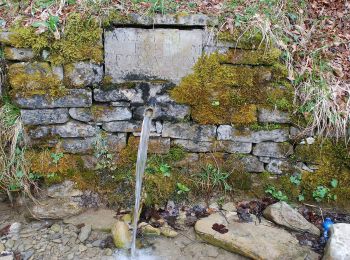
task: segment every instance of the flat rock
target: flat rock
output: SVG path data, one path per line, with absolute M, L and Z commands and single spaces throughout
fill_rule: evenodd
M 293 153 L 293 147 L 291 144 L 287 143 L 280 143 L 268 142 L 264 142 L 262 143 L 258 143 L 253 149 L 253 155 L 264 157 L 281 158 L 286 158 Z
M 188 123 L 172 123 L 166 122 L 163 125 L 162 137 L 167 137 L 179 139 L 185 139 L 195 141 L 212 141 L 215 139 L 216 135 L 216 126 L 212 125 L 203 125 Z
M 70 85 L 76 87 L 81 87 L 92 86 L 98 84 L 102 81 L 103 77 L 103 66 L 101 65 L 88 62 L 78 62 L 76 63 L 68 64 L 64 66 L 65 76 L 65 81 Z
M 48 94 L 42 95 L 37 94 L 25 97 L 21 95 L 16 95 L 13 102 L 21 108 L 39 109 L 40 108 L 60 108 L 77 107 L 75 108 L 84 107 L 90 107 L 92 104 L 92 91 L 85 89 L 66 89 L 64 95 L 57 97 L 52 97 Z
M 87 137 L 89 138 L 75 138 L 63 139 L 62 141 L 61 148 L 62 148 L 64 152 L 75 154 L 85 154 L 92 153 L 93 150 L 96 143 L 96 138 L 92 137 Z
M 115 89 L 106 90 L 102 89 L 94 89 L 94 97 L 95 101 L 102 102 L 108 102 L 125 101 L 132 102 L 130 103 L 142 104 L 144 103 L 143 96 L 143 92 L 141 88 L 119 88 Z
M 186 105 L 178 104 L 171 102 L 164 101 L 160 101 L 155 108 L 153 118 L 156 120 L 178 121 L 182 120 L 186 117 L 190 115 L 190 107 Z M 138 119 L 142 119 L 144 114 L 145 107 L 143 106 L 142 106 L 135 109 L 134 114 L 135 118 Z
M 238 217 L 234 216 L 234 219 L 228 223 L 224 217 L 219 213 L 215 213 L 206 218 L 199 220 L 195 225 L 195 230 L 199 237 L 210 244 L 223 248 L 231 252 L 240 254 L 253 259 L 269 260 L 310 259 L 314 260 L 318 259 L 318 255 L 308 249 L 308 248 L 300 246 L 297 239 L 288 232 L 282 229 L 276 227 L 263 220 L 261 224 L 250 222 L 252 223 L 240 223 Z M 212 229 L 212 225 L 216 223 L 225 225 L 228 230 L 227 233 L 222 234 Z
M 68 109 L 64 108 L 61 108 L 57 109 L 47 109 L 25 110 L 21 110 L 21 114 L 22 120 L 25 125 L 40 125 L 57 124 L 61 124 L 65 123 L 69 120 Z
M 52 198 L 67 198 L 72 197 L 79 196 L 83 195 L 83 192 L 80 190 L 75 188 L 75 183 L 69 180 L 67 180 L 63 182 L 62 183 L 53 185 L 48 188 L 47 189 L 47 195 Z
M 221 151 L 229 153 L 238 153 L 247 154 L 251 152 L 252 148 L 252 143 L 248 143 L 229 141 L 218 141 L 217 144 L 217 151 Z
M 97 133 L 97 128 L 91 125 L 86 124 L 78 122 L 70 121 L 65 124 L 61 125 L 54 126 L 53 131 L 52 129 L 52 134 L 56 134 L 63 138 L 74 137 L 92 137 L 96 135 Z
M 330 229 L 330 237 L 328 241 L 326 246 L 325 251 L 323 258 L 323 260 L 345 260 L 350 259 L 350 224 L 340 223 L 336 224 L 333 224 Z
M 278 174 L 282 174 L 287 172 L 291 172 L 293 171 L 293 167 L 289 161 L 287 160 L 274 159 L 270 159 L 266 166 L 266 170 L 271 173 Z
M 274 222 L 279 225 L 283 226 L 295 231 L 304 232 L 308 232 L 318 236 L 320 235 L 320 230 L 315 226 L 306 220 L 299 212 L 294 209 L 287 203 L 282 201 L 276 203 L 269 206 L 264 210 L 263 214 L 265 218 Z
M 117 248 L 129 248 L 131 244 L 131 233 L 130 233 L 128 225 L 125 222 L 117 220 L 112 224 L 112 228 L 111 230 L 113 238 L 114 243 Z
M 290 117 L 289 113 L 277 110 L 272 110 L 261 108 L 263 109 L 259 109 L 258 114 L 258 121 L 262 123 L 289 123 L 290 121 Z
M 94 209 L 90 209 L 83 213 L 79 215 L 64 219 L 63 222 L 67 224 L 71 224 L 76 225 L 84 223 L 86 225 L 90 225 L 93 231 L 94 230 L 105 231 L 107 232 L 111 230 L 113 224 L 116 220 L 115 215 L 116 217 L 116 212 L 112 210 L 100 208 L 96 210 Z
M 252 155 L 244 155 L 240 160 L 244 166 L 245 170 L 245 171 L 250 172 L 264 172 L 264 163 L 260 161 L 259 160 L 258 158 Z
M 35 55 L 32 49 L 24 48 L 19 48 L 5 47 L 4 50 L 4 57 L 6 60 L 17 61 L 28 61 L 34 58 L 35 56 Z
M 39 201 L 33 205 L 33 206 L 30 210 L 30 212 L 34 218 L 41 219 L 62 219 L 79 214 L 83 211 L 83 208 L 79 206 L 79 204 L 70 200 L 71 199 L 63 198 L 54 198 L 50 199 L 44 200 Z
M 215 150 L 215 147 L 213 142 L 206 142 L 187 140 L 178 139 L 174 139 L 170 141 L 172 145 L 177 145 L 182 147 L 188 152 L 193 152 L 200 153 L 207 152 L 211 152 Z
M 247 128 L 243 129 L 237 129 L 229 125 L 220 125 L 217 130 L 218 136 L 218 140 L 228 140 L 240 142 L 257 143 L 265 142 L 269 141 L 278 142 L 286 142 L 289 138 L 289 128 L 284 128 L 272 130 L 253 131 Z
M 151 30 L 139 28 L 116 28 L 109 31 L 105 31 L 104 43 L 105 49 L 105 66 L 106 76 L 111 77 L 111 83 L 119 83 L 132 80 L 155 80 L 160 79 L 165 80 L 169 80 L 176 83 L 180 82 L 181 78 L 191 73 L 193 65 L 202 54 L 203 42 L 203 30 L 197 29 L 187 30 L 155 28 Z

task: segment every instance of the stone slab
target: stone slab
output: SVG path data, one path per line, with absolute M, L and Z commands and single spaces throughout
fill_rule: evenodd
M 212 141 L 215 139 L 216 135 L 216 126 L 212 125 L 202 125 L 187 123 L 172 123 L 166 122 L 163 125 L 162 137 L 167 137 L 179 139 L 186 139 L 194 141 Z
M 21 117 L 24 125 L 39 125 L 60 124 L 65 123 L 69 120 L 68 109 L 64 108 L 61 108 L 57 109 L 47 109 L 25 110 L 21 110 Z
M 105 68 L 106 76 L 111 78 L 112 83 L 119 83 L 132 80 L 152 80 L 159 79 L 172 81 L 176 83 L 180 82 L 181 78 L 189 74 L 193 66 L 202 53 L 203 45 L 203 30 L 197 29 L 190 30 L 168 29 L 152 29 L 130 28 L 116 28 L 110 31 L 105 31 Z
M 214 147 L 215 147 L 213 142 L 208 142 L 204 141 L 204 142 L 199 141 L 185 140 L 179 139 L 175 139 L 171 141 L 172 146 L 173 145 L 177 145 L 182 147 L 188 152 L 196 152 L 200 153 L 211 152 L 215 150 Z
M 5 47 L 4 50 L 4 57 L 6 60 L 17 61 L 28 61 L 34 58 L 35 56 L 34 51 L 33 53 L 32 49 L 24 48 L 19 48 Z
M 92 104 L 92 94 L 91 90 L 85 89 L 67 89 L 65 95 L 58 97 L 52 97 L 48 94 L 44 95 L 34 95 L 26 97 L 20 95 L 16 95 L 13 101 L 15 104 L 21 108 L 39 109 L 40 108 L 62 108 L 73 107 L 77 108 L 82 107 L 90 107 Z
M 258 143 L 253 149 L 253 155 L 265 157 L 280 158 L 286 158 L 293 153 L 293 147 L 291 144 L 287 143 L 280 143 L 268 142 L 264 142 L 262 143 Z

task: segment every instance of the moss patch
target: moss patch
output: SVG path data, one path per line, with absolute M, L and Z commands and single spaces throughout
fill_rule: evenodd
M 194 72 L 184 78 L 181 83 L 170 92 L 171 96 L 177 102 L 190 105 L 192 108 L 191 114 L 193 119 L 202 124 L 227 124 L 234 123 L 242 125 L 252 124 L 256 122 L 256 112 L 257 106 L 265 106 L 274 108 L 276 100 L 268 101 L 269 90 L 273 92 L 276 88 L 269 82 L 273 76 L 270 67 L 259 66 L 255 67 L 245 66 L 222 65 L 221 62 L 225 56 L 220 54 L 215 53 L 209 56 L 205 55 L 200 58 L 194 67 Z M 286 95 L 284 91 L 279 97 Z
M 234 43 L 236 48 L 245 49 L 256 49 L 260 48 L 262 49 L 266 48 L 266 45 L 264 41 L 263 43 L 263 38 L 261 33 L 259 32 L 244 33 L 238 30 L 234 30 L 232 34 L 228 31 L 220 32 L 218 34 L 218 40 L 224 42 Z
M 59 94 L 59 91 L 62 95 L 63 88 L 62 84 L 58 77 L 52 73 L 52 70 L 49 64 L 44 62 L 37 62 L 33 63 L 17 63 L 13 64 L 9 67 L 8 74 L 8 78 L 12 89 L 12 93 L 17 94 L 25 95 L 25 96 L 37 94 L 44 94 L 48 93 L 52 96 L 55 96 Z
M 50 53 L 49 60 L 55 65 L 87 60 L 91 60 L 98 63 L 103 61 L 103 50 L 101 40 L 102 34 L 102 30 L 98 23 L 95 19 L 88 17 L 82 17 L 80 14 L 72 13 L 67 19 L 64 30 L 59 40 L 56 40 L 51 33 L 47 32 L 39 35 L 35 33 L 35 29 L 31 27 L 23 27 L 17 26 L 10 29 L 11 32 L 13 32 L 10 36 L 10 44 L 19 48 L 32 48 L 38 55 L 42 50 L 47 49 Z
M 221 61 L 223 63 L 241 64 L 250 65 L 272 65 L 280 60 L 279 59 L 279 58 L 281 54 L 280 50 L 276 48 L 269 50 L 248 50 L 236 49 L 232 49 L 228 51 L 227 55 L 223 55 Z

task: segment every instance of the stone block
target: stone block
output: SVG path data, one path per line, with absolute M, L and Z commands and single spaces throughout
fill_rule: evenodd
M 63 152 L 75 154 L 90 154 L 93 152 L 95 144 L 96 144 L 96 138 L 92 137 L 87 137 L 89 138 L 71 138 L 63 139 L 61 143 L 61 147 L 63 151 Z
M 66 123 L 69 119 L 68 109 L 66 108 L 60 108 L 58 109 L 47 109 L 25 110 L 21 110 L 21 117 L 24 125 L 42 125 L 57 124 L 61 124 Z
M 4 57 L 6 60 L 17 61 L 28 61 L 34 58 L 35 56 L 35 55 L 32 49 L 24 48 L 19 48 L 5 47 L 4 50 Z
M 127 135 L 124 133 L 119 133 L 117 134 L 107 134 L 106 141 L 107 139 L 107 147 L 109 152 L 118 152 L 125 148 L 127 143 Z
M 119 121 L 131 119 L 132 115 L 130 108 L 126 107 L 116 107 L 100 105 L 95 105 L 91 108 L 92 116 L 95 122 L 104 122 Z
M 262 108 L 258 110 L 258 121 L 261 123 L 290 123 L 290 117 L 289 113 L 280 111 L 278 110 L 271 110 Z
M 179 167 L 183 168 L 187 167 L 188 168 L 192 168 L 195 163 L 196 165 L 199 160 L 199 154 L 197 153 L 186 153 L 184 158 L 182 160 L 174 162 L 174 167 Z
M 157 154 L 166 154 L 169 153 L 171 141 L 170 143 L 170 138 L 154 137 L 151 136 L 149 140 L 148 149 L 148 153 Z M 139 138 L 136 139 L 139 140 Z
M 163 125 L 162 137 L 167 137 L 179 139 L 184 139 L 196 141 L 212 141 L 215 139 L 216 135 L 216 126 L 212 125 L 201 125 L 189 123 L 172 123 L 166 122 Z
M 133 121 L 121 121 L 107 122 L 102 125 L 102 127 L 105 131 L 112 132 L 126 132 L 128 133 L 141 132 L 142 122 L 143 121 L 137 121 L 131 120 Z M 155 126 L 153 122 L 152 123 L 151 128 L 151 132 L 156 132 Z
M 37 94 L 30 96 L 25 97 L 17 94 L 13 100 L 16 105 L 22 108 L 38 109 L 41 108 L 53 108 L 84 107 L 90 107 L 92 104 L 92 94 L 91 90 L 87 89 L 67 89 L 65 94 L 61 96 L 57 97 L 53 97 L 48 94 L 41 95 Z
M 245 153 L 250 153 L 252 149 L 252 143 L 246 143 L 230 141 L 219 141 L 217 144 L 217 151 L 221 151 L 229 153 L 242 153 L 247 154 Z
M 267 141 L 280 142 L 286 142 L 289 138 L 289 128 L 284 128 L 272 130 L 253 131 L 247 128 L 243 129 L 237 129 L 229 125 L 220 125 L 217 130 L 218 136 L 218 140 L 229 140 L 239 142 L 245 142 L 258 143 Z
M 111 106 L 120 107 L 130 107 L 130 102 L 124 101 L 114 101 L 116 102 L 111 102 Z
M 53 135 L 57 135 L 64 138 L 72 137 L 91 137 L 96 135 L 97 133 L 97 128 L 93 126 L 86 124 L 78 122 L 71 121 L 67 123 L 66 124 L 53 126 L 52 133 Z
M 93 116 L 90 108 L 70 108 L 69 110 L 69 114 L 73 119 L 84 122 L 88 122 L 93 121 Z
M 291 164 L 287 160 L 271 159 L 269 163 L 266 166 L 266 171 L 270 172 L 271 173 L 276 174 L 291 173 L 293 170 L 293 168 Z
M 189 140 L 175 139 L 171 141 L 172 146 L 173 145 L 177 145 L 182 147 L 188 152 L 196 152 L 200 153 L 211 152 L 215 150 L 215 147 L 213 142 L 209 142 L 195 141 Z
M 110 31 L 105 31 L 105 66 L 106 76 L 111 77 L 113 83 L 119 83 L 132 80 L 155 80 L 160 79 L 172 81 L 176 83 L 180 82 L 181 78 L 191 73 L 193 65 L 202 54 L 203 42 L 203 30 L 196 29 L 190 30 L 168 29 L 151 29 L 153 30 L 138 28 L 116 28 Z
M 263 142 L 255 145 L 253 149 L 253 155 L 265 157 L 280 158 L 286 158 L 293 153 L 293 147 L 291 144 L 287 143 L 281 143 L 267 142 Z
M 0 31 L 0 43 L 7 44 L 11 44 L 11 35 L 13 35 L 13 33 L 11 32 L 2 31 L 1 33 Z
M 123 101 L 127 101 L 133 103 L 138 103 L 142 104 L 144 103 L 142 90 L 138 88 L 125 89 L 121 88 L 117 88 L 117 89 L 106 90 L 100 89 L 94 89 L 94 100 L 100 102 L 108 102 Z
M 255 173 L 255 172 L 259 173 L 260 172 L 264 172 L 264 163 L 260 161 L 259 160 L 258 158 L 252 155 L 244 155 L 240 160 L 242 163 L 245 169 L 245 171 Z
M 103 76 L 103 66 L 101 65 L 96 64 L 88 62 L 78 62 L 76 63 L 68 64 L 64 66 L 65 80 L 67 84 L 76 87 L 81 87 L 92 86 L 98 84 L 102 82 Z
M 153 117 L 155 120 L 159 120 L 176 121 L 182 120 L 186 117 L 190 115 L 190 107 L 185 105 L 178 104 L 171 102 L 173 103 L 159 103 L 155 106 L 154 111 Z M 135 109 L 134 114 L 135 119 L 137 119 L 142 120 L 144 114 L 145 106 L 142 106 Z

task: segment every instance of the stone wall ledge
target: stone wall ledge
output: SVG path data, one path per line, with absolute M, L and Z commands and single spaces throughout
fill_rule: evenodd
M 42 95 L 36 94 L 29 96 L 25 96 L 25 97 L 20 94 L 16 94 L 12 101 L 19 107 L 22 108 L 34 109 L 51 108 L 61 108 L 78 107 L 76 108 L 83 107 L 90 107 L 92 104 L 92 91 L 89 89 L 66 89 L 64 95 L 57 97 L 50 96 L 50 94 L 46 94 Z
M 178 139 L 185 139 L 195 141 L 212 141 L 216 139 L 216 133 L 217 127 L 214 125 L 202 125 L 190 123 L 174 123 L 166 122 L 163 125 L 162 137 L 168 137 Z
M 189 14 L 191 15 L 183 14 L 177 14 L 173 15 L 169 14 L 164 15 L 160 14 L 157 14 L 151 17 L 134 13 L 130 13 L 127 17 L 122 17 L 111 22 L 115 25 L 131 25 L 154 26 L 159 26 L 194 27 L 203 27 L 208 25 L 213 26 L 217 26 L 219 22 L 217 17 L 209 16 L 202 14 Z
M 69 117 L 68 110 L 67 108 L 59 108 L 57 109 L 45 109 L 25 110 L 21 110 L 21 115 L 22 121 L 24 125 L 44 125 L 57 124 L 61 124 L 65 123 L 69 121 Z

